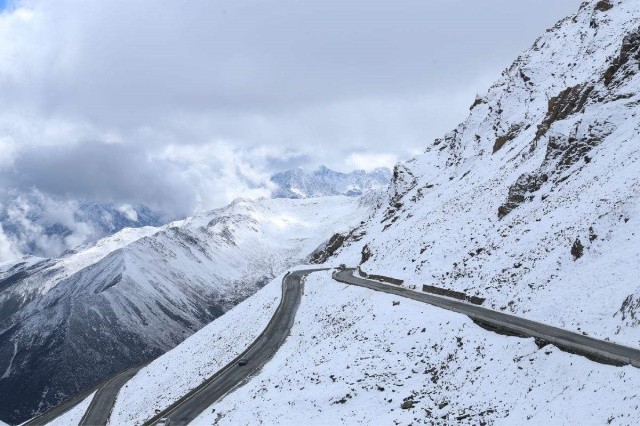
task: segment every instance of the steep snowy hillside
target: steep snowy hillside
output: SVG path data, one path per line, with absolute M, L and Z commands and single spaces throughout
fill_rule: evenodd
M 328 272 L 311 274 L 306 280 L 304 294 L 291 334 L 273 358 L 256 376 L 203 412 L 192 425 L 318 424 L 523 424 L 530 420 L 534 424 L 635 424 L 640 420 L 636 407 L 635 389 L 640 385 L 640 376 L 636 368 L 603 365 L 549 346 L 538 348 L 533 340 L 499 335 L 479 327 L 466 317 L 417 302 L 334 282 Z M 111 416 L 111 424 L 140 424 L 199 384 L 237 356 L 264 328 L 276 309 L 280 296 L 282 275 L 258 292 L 146 367 L 121 390 Z
M 304 297 L 291 336 L 267 366 L 248 383 L 209 408 L 192 425 L 304 424 L 309 425 L 340 424 L 495 424 L 518 425 L 528 422 L 539 425 L 564 424 L 636 424 L 640 421 L 635 394 L 640 382 L 640 375 L 634 367 L 622 368 L 602 365 L 551 347 L 538 348 L 533 340 L 498 335 L 484 330 L 464 316 L 445 311 L 414 301 L 336 283 L 328 273 L 316 273 L 307 279 Z
M 352 232 L 334 261 L 360 265 L 364 272 L 396 277 L 413 284 L 427 284 L 486 297 L 489 307 L 639 347 L 640 265 L 640 131 L 640 0 L 584 2 L 577 14 L 561 21 L 535 42 L 483 96 L 477 98 L 466 121 L 427 148 L 426 152 L 395 168 L 388 201 L 365 225 Z
M 142 205 L 120 204 L 119 205 L 50 197 L 36 190 L 21 192 L 14 190 L 0 190 L 0 262 L 18 258 L 22 255 L 28 255 L 49 257 L 58 256 L 66 250 L 74 249 L 78 246 L 93 243 L 99 239 L 112 234 L 127 227 L 159 226 L 163 223 L 161 215 Z
M 61 259 L 32 259 L 2 266 L 0 301 L 3 311 L 0 321 L 0 419 L 16 422 L 102 380 L 116 371 L 141 363 L 166 351 L 256 291 L 282 270 L 303 260 L 334 233 L 347 231 L 366 217 L 370 208 L 358 199 L 347 197 L 325 197 L 307 200 L 238 200 L 225 208 L 158 228 L 127 229 L 99 242 L 96 246 Z
M 337 172 L 322 166 L 311 173 L 299 168 L 274 175 L 270 181 L 277 186 L 272 192 L 273 198 L 306 198 L 322 196 L 337 195 L 359 196 L 368 191 L 375 191 L 387 188 L 391 177 L 391 171 L 385 168 L 379 168 L 367 173 L 362 170 L 354 171 L 348 174 Z
M 640 103 L 640 0 L 585 2 L 576 15 L 563 20 L 536 41 L 471 108 L 469 119 L 427 148 L 425 153 L 395 168 L 389 193 L 380 209 L 360 226 L 332 239 L 318 259 L 334 263 L 359 264 L 364 272 L 401 278 L 408 285 L 428 284 L 486 297 L 485 306 L 637 347 L 640 343 L 637 331 L 640 294 L 636 278 L 640 273 L 640 162 L 638 111 Z M 636 389 L 640 386 L 640 369 L 599 364 L 550 346 L 539 347 L 533 340 L 499 335 L 473 324 L 468 318 L 414 301 L 336 283 L 326 272 L 309 276 L 291 335 L 270 362 L 256 376 L 203 412 L 193 424 L 351 424 L 358 423 L 421 424 L 638 424 Z M 121 392 L 111 418 L 112 423 L 140 424 L 158 409 L 166 407 L 240 353 L 262 329 L 275 310 L 281 277 L 144 369 Z

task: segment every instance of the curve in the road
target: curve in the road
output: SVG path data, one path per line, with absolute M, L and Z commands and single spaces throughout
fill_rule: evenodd
M 109 419 L 112 410 L 115 404 L 117 396 L 122 386 L 132 378 L 144 366 L 138 366 L 125 371 L 115 376 L 98 389 L 83 417 L 80 422 L 80 426 L 85 426 L 106 425 Z
M 186 425 L 214 403 L 252 376 L 270 360 L 284 342 L 293 325 L 303 291 L 302 277 L 327 268 L 294 271 L 285 275 L 282 284 L 282 298 L 273 316 L 265 329 L 248 348 L 218 372 L 163 411 L 147 421 L 144 425 L 156 425 L 161 418 L 169 418 L 172 425 Z M 517 335 L 536 338 L 555 345 L 564 350 L 585 356 L 596 361 L 619 365 L 632 365 L 640 368 L 640 350 L 593 338 L 457 300 L 411 290 L 403 287 L 353 276 L 354 269 L 341 269 L 332 275 L 336 281 L 407 298 L 466 315 L 485 328 Z M 143 367 L 136 367 L 119 374 L 100 386 L 80 424 L 85 425 L 101 425 L 107 423 L 120 388 Z M 93 390 L 79 396 L 24 424 L 29 426 L 46 424 L 81 402 Z M 241 359 L 247 360 L 245 365 L 238 365 Z
M 106 425 L 120 388 L 138 372 L 142 368 L 148 364 L 145 364 L 119 373 L 87 391 L 26 422 L 21 426 L 44 426 L 61 416 L 76 406 L 91 394 L 95 392 L 89 407 L 82 418 L 80 425 Z
M 302 278 L 310 273 L 329 269 L 327 268 L 293 271 L 284 277 L 282 284 L 282 298 L 273 316 L 265 329 L 247 349 L 214 375 L 169 407 L 146 422 L 145 425 L 156 425 L 161 418 L 170 419 L 171 425 L 186 425 L 214 403 L 246 380 L 265 365 L 277 351 L 289 334 L 294 322 L 296 313 L 301 300 L 303 291 Z M 241 359 L 246 360 L 246 365 L 238 365 Z
M 94 392 L 96 391 L 96 387 L 91 389 L 92 390 L 86 391 L 75 397 L 68 400 L 45 412 L 25 422 L 22 426 L 44 426 L 73 408 Z
M 386 284 L 376 281 L 360 278 L 353 275 L 354 269 L 343 269 L 333 274 L 334 279 L 345 284 L 354 285 L 403 297 L 430 304 L 435 306 L 466 315 L 480 325 L 499 331 L 523 336 L 536 338 L 570 352 L 585 356 L 595 361 L 618 365 L 632 365 L 640 368 L 640 350 L 624 346 L 607 341 L 596 339 L 537 322 L 452 299 L 419 292 L 403 287 Z

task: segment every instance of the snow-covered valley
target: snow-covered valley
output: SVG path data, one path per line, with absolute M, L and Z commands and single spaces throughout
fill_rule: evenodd
M 326 197 L 304 200 L 238 200 L 225 208 L 157 228 L 126 229 L 88 249 L 60 259 L 31 259 L 4 265 L 1 284 L 3 313 L 0 324 L 0 354 L 2 417 L 13 421 L 23 419 L 99 382 L 117 371 L 142 363 L 163 353 L 252 294 L 283 270 L 302 261 L 316 248 L 336 232 L 345 232 L 365 219 L 371 207 L 358 199 L 349 197 Z
M 388 192 L 358 198 L 343 196 L 305 198 L 326 193 L 325 182 L 340 182 L 339 194 L 379 185 L 361 176 L 334 175 L 323 169 L 310 176 L 300 171 L 279 175 L 280 196 L 301 199 L 238 200 L 228 207 L 161 227 L 126 230 L 61 259 L 31 258 L 0 266 L 0 393 L 15 399 L 13 408 L 0 413 L 9 420 L 47 406 L 122 369 L 159 356 L 121 388 L 111 414 L 110 425 L 140 425 L 180 399 L 239 355 L 264 329 L 278 306 L 285 269 L 309 263 L 358 266 L 366 273 L 396 278 L 412 288 L 424 284 L 481 297 L 485 307 L 640 349 L 640 285 L 640 121 L 640 0 L 590 0 L 535 41 L 471 107 L 469 117 L 451 132 L 429 145 L 425 152 L 395 167 Z M 605 365 L 527 338 L 500 335 L 480 327 L 465 316 L 406 299 L 337 283 L 327 271 L 309 275 L 291 334 L 272 359 L 257 374 L 202 412 L 192 424 L 639 424 L 640 368 Z M 89 398 L 55 421 L 59 424 L 77 423 Z M 34 370 L 44 379 L 16 392 Z
M 577 14 L 560 21 L 513 63 L 487 93 L 473 103 L 469 119 L 413 159 L 396 167 L 390 189 L 382 206 L 367 221 L 334 242 L 327 263 L 358 265 L 367 273 L 395 277 L 413 285 L 428 284 L 486 298 L 485 306 L 633 347 L 640 347 L 637 326 L 640 205 L 638 104 L 640 1 L 584 2 Z M 253 379 L 204 411 L 195 424 L 347 424 L 360 423 L 525 424 L 637 424 L 636 389 L 640 381 L 637 368 L 603 365 L 549 346 L 539 348 L 533 340 L 499 335 L 480 328 L 465 317 L 406 300 L 394 306 L 395 297 L 333 283 L 328 274 L 310 275 L 293 333 L 270 363 Z M 139 381 L 130 395 L 156 392 Z M 116 416 L 136 421 L 138 415 L 122 407 Z M 200 333 L 218 336 L 216 321 Z M 192 349 L 181 347 L 181 353 L 200 353 L 194 337 Z M 265 297 L 274 282 L 253 297 Z M 148 369 L 162 375 L 160 365 L 151 364 Z M 127 406 L 126 399 L 118 400 L 118 407 Z

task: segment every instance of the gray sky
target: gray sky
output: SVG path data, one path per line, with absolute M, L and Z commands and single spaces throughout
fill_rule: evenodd
M 180 215 L 219 206 L 240 195 L 260 195 L 263 183 L 272 172 L 298 165 L 312 167 L 322 163 L 340 170 L 385 165 L 422 151 L 426 144 L 463 121 L 476 93 L 482 93 L 507 65 L 558 19 L 576 11 L 581 1 L 454 0 L 439 2 L 420 0 L 320 0 L 194 0 L 187 2 L 159 0 L 121 0 L 99 1 L 65 0 L 26 0 L 13 2 L 0 16 L 0 184 L 5 187 L 36 187 L 48 193 L 122 202 L 140 202 Z

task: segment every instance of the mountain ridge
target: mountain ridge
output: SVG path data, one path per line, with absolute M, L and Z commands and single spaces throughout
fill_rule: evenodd
M 147 361 L 163 353 L 255 292 L 282 270 L 302 261 L 338 229 L 345 230 L 363 220 L 370 208 L 355 198 L 339 196 L 299 200 L 281 199 L 239 200 L 224 208 L 171 223 L 159 228 L 128 228 L 100 241 L 96 245 L 58 259 L 28 259 L 0 267 L 0 355 L 0 394 L 4 402 L 0 416 L 13 422 L 23 420 L 99 382 L 113 373 Z
M 360 196 L 366 192 L 383 190 L 387 186 L 391 176 L 391 171 L 386 168 L 378 168 L 371 171 L 357 170 L 347 173 L 337 172 L 321 165 L 319 168 L 310 172 L 300 168 L 285 171 L 273 175 L 270 180 L 276 187 L 272 192 L 272 198 L 306 198 L 337 195 Z

